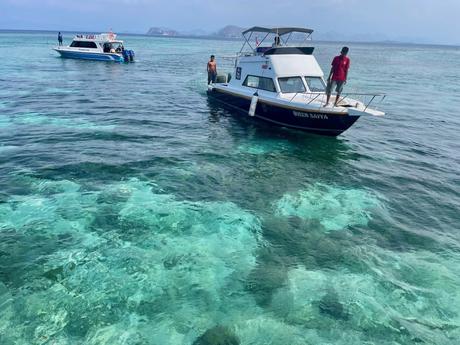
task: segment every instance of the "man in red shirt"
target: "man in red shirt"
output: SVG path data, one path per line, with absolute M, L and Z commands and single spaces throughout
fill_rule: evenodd
M 328 106 L 331 94 L 335 86 L 336 93 L 337 93 L 334 106 L 337 106 L 341 94 L 343 89 L 344 84 L 346 84 L 348 72 L 350 64 L 350 60 L 347 56 L 349 49 L 348 47 L 343 47 L 341 51 L 341 55 L 335 57 L 332 62 L 332 67 L 329 76 L 327 80 L 327 85 L 326 90 L 327 98 L 325 106 Z

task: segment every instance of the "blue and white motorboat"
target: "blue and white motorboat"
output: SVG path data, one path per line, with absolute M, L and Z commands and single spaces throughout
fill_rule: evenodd
M 208 87 L 208 94 L 211 99 L 247 115 L 251 118 L 263 120 L 274 125 L 292 128 L 323 135 L 338 136 L 350 127 L 362 116 L 383 116 L 383 112 L 370 108 L 371 103 L 377 100 L 383 100 L 386 95 L 366 93 L 343 93 L 336 103 L 336 96 L 331 97 L 332 102 L 338 106 L 326 106 L 326 85 L 323 72 L 313 54 L 314 48 L 308 42 L 313 30 L 305 28 L 281 27 L 274 28 L 254 27 L 242 32 L 245 42 L 232 67 L 234 73 L 217 76 L 217 81 Z M 274 36 L 274 44 L 263 45 L 269 36 Z M 290 38 L 294 38 L 294 44 L 290 44 Z M 259 34 L 263 38 L 259 43 Z M 255 45 L 250 39 L 255 39 Z
M 103 33 L 98 35 L 91 34 L 83 35 L 76 35 L 73 39 L 72 43 L 68 46 L 60 46 L 53 48 L 56 51 L 64 58 L 80 59 L 119 62 L 134 62 L 134 51 L 125 49 L 124 46 L 123 41 L 116 39 L 116 34 L 112 33 Z

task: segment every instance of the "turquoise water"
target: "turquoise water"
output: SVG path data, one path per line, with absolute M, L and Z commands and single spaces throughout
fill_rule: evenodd
M 237 117 L 206 100 L 205 65 L 211 52 L 218 56 L 219 67 L 228 63 L 219 57 L 237 52 L 239 42 L 137 37 L 125 37 L 127 47 L 136 50 L 138 62 L 128 65 L 60 59 L 51 49 L 55 35 L 1 33 L 0 38 L 0 282 L 0 344 L 280 344 L 458 344 L 460 340 L 460 159 L 458 97 L 460 90 L 460 49 L 444 47 L 350 44 L 352 64 L 347 91 L 386 92 L 389 99 L 380 107 L 388 113 L 384 118 L 361 118 L 356 125 L 339 138 L 326 138 L 268 126 Z M 341 45 L 318 43 L 316 55 L 324 70 Z

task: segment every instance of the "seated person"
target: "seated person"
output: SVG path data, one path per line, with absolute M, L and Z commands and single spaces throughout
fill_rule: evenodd
M 256 53 L 261 54 L 265 53 L 267 51 L 273 47 L 262 47 L 260 46 L 256 48 Z
M 111 48 L 110 51 L 110 53 L 116 53 L 115 49 L 113 48 Z

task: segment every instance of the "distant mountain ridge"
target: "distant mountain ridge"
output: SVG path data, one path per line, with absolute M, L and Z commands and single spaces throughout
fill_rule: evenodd
M 147 31 L 146 35 L 159 36 L 190 36 L 211 37 L 231 39 L 237 39 L 241 38 L 242 32 L 246 29 L 233 25 L 227 25 L 216 32 L 210 33 L 200 29 L 183 32 L 178 31 L 170 28 L 160 27 L 152 27 Z
M 146 35 L 156 36 L 185 37 L 197 37 L 235 40 L 236 39 L 242 39 L 242 32 L 247 29 L 245 28 L 234 25 L 227 25 L 214 32 L 207 31 L 203 29 L 199 29 L 180 31 L 171 28 L 163 27 L 152 27 L 147 31 Z M 365 32 L 358 34 L 352 34 L 333 31 L 322 31 L 313 33 L 313 38 L 317 41 L 344 42 L 353 42 L 400 43 L 418 42 L 422 44 L 431 44 L 428 42 L 424 42 L 423 38 L 413 39 L 409 37 L 402 37 L 397 40 L 391 40 L 384 34 Z M 304 35 L 291 35 L 291 41 L 304 41 Z

